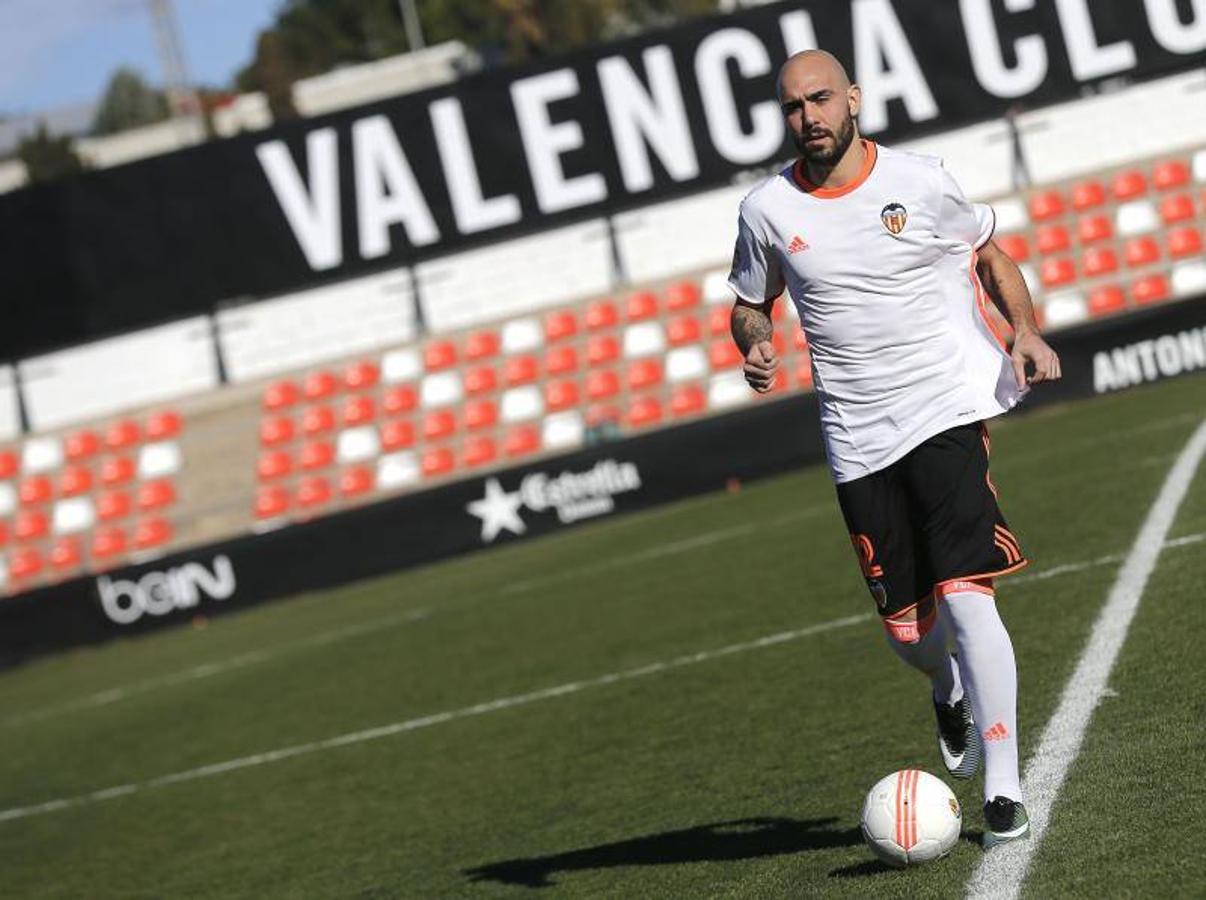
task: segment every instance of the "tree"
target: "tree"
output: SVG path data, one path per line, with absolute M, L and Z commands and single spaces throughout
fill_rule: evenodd
M 170 114 L 168 103 L 163 94 L 148 86 L 137 71 L 124 67 L 118 69 L 111 78 L 101 100 L 93 125 L 93 134 L 106 135 L 155 123 L 168 118 Z
M 682 18 L 716 11 L 714 0 L 527 0 L 415 0 L 426 41 L 433 44 L 459 39 L 491 61 L 518 62 L 618 37 Z M 240 90 L 264 90 L 278 119 L 283 111 L 292 114 L 288 91 L 295 80 L 327 72 L 342 65 L 356 64 L 407 52 L 409 47 L 397 0 L 288 0 L 271 28 L 261 33 L 254 60 L 237 76 Z
M 72 148 L 72 139 L 68 136 L 51 136 L 48 132 L 45 122 L 41 122 L 35 134 L 21 139 L 17 149 L 17 155 L 24 164 L 31 183 L 44 182 L 74 174 L 84 171 L 84 165 Z

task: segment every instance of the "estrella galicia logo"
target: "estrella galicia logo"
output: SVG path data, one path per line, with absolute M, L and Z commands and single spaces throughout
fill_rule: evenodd
M 885 227 L 894 235 L 900 234 L 903 230 L 907 221 L 908 214 L 906 208 L 898 202 L 893 202 L 886 205 L 881 212 L 881 219 Z
M 615 509 L 615 495 L 637 490 L 642 486 L 638 467 L 633 463 L 608 459 L 597 462 L 590 470 L 583 472 L 564 471 L 554 477 L 542 472 L 530 473 L 523 478 L 517 490 L 507 491 L 498 478 L 492 477 L 485 480 L 483 497 L 466 505 L 466 511 L 481 520 L 481 541 L 489 544 L 504 530 L 517 535 L 525 534 L 527 526 L 521 514 L 524 509 L 534 513 L 543 513 L 554 509 L 560 522 L 564 524 L 610 513 Z

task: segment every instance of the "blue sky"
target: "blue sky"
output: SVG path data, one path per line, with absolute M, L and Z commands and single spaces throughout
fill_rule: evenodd
M 147 0 L 0 0 L 0 113 L 32 112 L 98 100 L 111 73 L 122 64 L 136 68 L 152 83 L 162 83 Z M 175 0 L 176 15 L 189 73 L 196 84 L 223 85 L 252 58 L 257 33 L 272 22 L 283 0 Z

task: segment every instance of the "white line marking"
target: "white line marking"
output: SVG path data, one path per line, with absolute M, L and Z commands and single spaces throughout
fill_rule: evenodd
M 871 613 L 836 619 L 804 628 L 780 632 L 749 641 L 686 655 L 588 679 L 570 682 L 526 693 L 508 696 L 470 706 L 340 735 L 319 741 L 295 745 L 211 764 L 142 781 L 119 785 L 76 796 L 0 811 L 0 822 L 8 821 L 85 805 L 153 788 L 190 781 L 275 762 L 303 755 L 384 738 L 456 720 L 478 716 L 668 671 L 859 624 L 872 619 Z
M 0 726 L 7 727 L 25 724 L 65 713 L 107 705 L 156 690 L 181 684 L 264 662 L 295 650 L 328 645 L 339 641 L 399 625 L 410 624 L 428 618 L 431 614 L 430 610 L 420 609 L 367 621 L 319 633 L 306 638 L 240 654 L 226 659 L 202 664 L 177 672 L 133 684 L 106 689 L 74 700 L 7 717 L 0 722 Z
M 1172 466 L 1097 617 L 1087 644 L 1036 749 L 1027 766 L 1022 786 L 1031 823 L 1031 839 L 1003 845 L 987 853 L 967 884 L 968 898 L 1017 898 L 1034 854 L 1046 831 L 1055 802 L 1069 769 L 1078 755 L 1090 719 L 1107 686 L 1107 682 L 1179 508 L 1206 451 L 1206 421 L 1201 422 Z

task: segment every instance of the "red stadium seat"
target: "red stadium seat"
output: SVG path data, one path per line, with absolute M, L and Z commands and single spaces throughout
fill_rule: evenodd
M 661 383 L 663 375 L 661 363 L 659 359 L 644 359 L 633 362 L 628 369 L 626 378 L 629 390 L 638 390 L 654 386 Z
M 301 393 L 296 384 L 290 381 L 281 381 L 268 386 L 265 390 L 262 399 L 264 409 L 270 411 L 279 411 L 293 406 L 299 399 Z
M 1143 305 L 1158 302 L 1167 298 L 1170 293 L 1168 282 L 1163 274 L 1154 274 L 1137 279 L 1131 286 L 1131 295 L 1137 304 Z
M 126 483 L 133 479 L 136 469 L 134 461 L 130 457 L 115 456 L 104 459 L 101 464 L 100 473 L 100 482 L 106 486 L 114 486 Z
M 182 416 L 177 412 L 168 410 L 158 412 L 149 416 L 145 425 L 145 435 L 148 440 L 161 440 L 176 436 L 181 431 L 183 423 Z
M 504 382 L 509 386 L 515 386 L 529 383 L 539 378 L 539 363 L 535 357 L 531 355 L 524 354 L 506 359 L 504 366 Z
M 45 513 L 39 510 L 23 510 L 14 517 L 12 527 L 13 535 L 16 540 L 22 542 L 32 541 L 45 536 L 49 531 L 49 521 Z
M 102 442 L 95 432 L 88 430 L 83 430 L 69 435 L 64 439 L 64 452 L 67 459 L 71 461 L 78 461 L 90 458 L 100 450 Z M 0 478 L 9 476 L 0 473 Z
M 479 360 L 495 356 L 499 350 L 501 341 L 498 334 L 493 331 L 480 331 L 470 334 L 465 340 L 465 358 L 470 361 Z
M 491 400 L 480 400 L 467 403 L 464 408 L 464 419 L 465 427 L 470 430 L 478 430 L 494 426 L 498 419 L 498 412 L 497 405 Z
M 329 479 L 313 476 L 303 479 L 298 485 L 296 493 L 296 501 L 299 507 L 306 509 L 327 504 L 331 500 L 333 492 Z
M 397 420 L 385 423 L 380 430 L 381 445 L 384 450 L 391 451 L 402 449 L 412 446 L 415 441 L 415 430 L 413 424 L 406 420 Z
M 421 473 L 425 477 L 434 477 L 452 472 L 455 467 L 455 458 L 452 450 L 447 447 L 439 447 L 426 450 L 422 455 L 420 462 Z
M 137 506 L 142 511 L 158 510 L 171 505 L 176 501 L 175 487 L 171 481 L 164 479 L 146 482 L 139 486 L 137 493 Z
M 578 330 L 578 326 L 576 318 L 572 312 L 564 311 L 555 311 L 546 315 L 544 322 L 545 337 L 550 343 L 558 341 L 574 336 Z
M 453 434 L 456 430 L 456 420 L 454 414 L 446 409 L 428 413 L 423 420 L 423 432 L 425 440 L 435 440 Z
M 465 393 L 471 396 L 492 391 L 496 388 L 497 380 L 495 371 L 492 367 L 485 366 L 468 369 L 464 375 L 463 381 Z
M 507 456 L 513 457 L 527 454 L 539 450 L 541 443 L 539 431 L 533 426 L 527 425 L 515 428 L 506 435 L 504 442 L 504 451 Z
M 1065 257 L 1045 260 L 1040 267 L 1040 277 L 1042 284 L 1046 287 L 1053 287 L 1070 283 L 1076 279 L 1076 271 L 1072 260 Z
M 576 406 L 579 401 L 579 392 L 577 384 L 571 380 L 549 382 L 545 387 L 545 399 L 546 407 L 551 411 L 557 411 Z
M 713 369 L 725 369 L 743 365 L 744 359 L 739 349 L 731 338 L 718 338 L 712 342 L 709 348 L 709 359 Z
M 797 386 L 807 389 L 813 388 L 813 372 L 809 358 L 800 361 L 796 364 L 795 375 Z
M 797 328 L 793 330 L 793 346 L 796 351 L 801 352 L 808 352 L 808 347 L 807 338 L 805 333 L 802 328 Z
M 1152 173 L 1152 181 L 1156 188 L 1162 191 L 1186 185 L 1191 181 L 1191 169 L 1183 160 L 1169 160 L 1160 163 L 1155 166 Z
M 0 479 L 7 479 L 13 477 L 19 470 L 20 466 L 19 459 L 15 452 L 7 451 L 0 451 Z
M 1118 258 L 1112 249 L 1108 247 L 1089 248 L 1084 254 L 1081 262 L 1083 274 L 1087 277 L 1096 277 L 1116 271 L 1118 267 Z
M 39 575 L 44 566 L 42 555 L 35 549 L 28 548 L 15 551 L 10 557 L 8 569 L 10 577 L 16 580 L 21 580 Z
M 1076 184 L 1072 189 L 1071 194 L 1072 207 L 1077 211 L 1081 211 L 1099 206 L 1105 203 L 1106 193 L 1102 184 L 1097 181 L 1087 181 Z
M 58 571 L 70 570 L 78 567 L 82 560 L 82 550 L 78 538 L 60 538 L 51 548 L 48 554 L 48 559 L 52 568 Z
M 550 349 L 545 356 L 545 370 L 547 375 L 561 375 L 576 371 L 578 367 L 578 358 L 576 349 L 572 346 L 563 346 Z
M 674 283 L 666 289 L 666 306 L 669 311 L 680 311 L 693 308 L 699 305 L 701 297 L 700 287 L 695 281 L 685 280 Z
M 485 464 L 494 460 L 497 455 L 497 449 L 493 439 L 486 437 L 475 437 L 468 440 L 463 449 L 463 461 L 464 465 L 471 467 Z
M 352 427 L 372 422 L 376 415 L 375 405 L 371 397 L 361 395 L 348 398 L 344 403 L 341 414 L 342 423 L 346 426 Z
M 97 518 L 101 521 L 109 521 L 122 518 L 129 514 L 132 505 L 129 494 L 122 491 L 109 491 L 100 494 L 95 501 L 95 507 Z
M 344 470 L 339 477 L 339 490 L 341 495 L 345 497 L 352 497 L 359 496 L 372 491 L 375 486 L 375 476 L 373 470 L 362 466 L 355 466 Z
M 1102 215 L 1090 215 L 1081 219 L 1078 224 L 1078 235 L 1082 244 L 1090 244 L 1111 238 L 1113 234 L 1113 227 L 1109 217 Z
M 1062 197 L 1056 191 L 1042 191 L 1031 196 L 1029 206 L 1031 216 L 1036 222 L 1055 218 L 1064 214 L 1065 210 L 1065 205 Z
M 588 330 L 598 330 L 616 326 L 620 320 L 615 304 L 610 301 L 594 301 L 588 305 L 585 314 L 585 323 Z
M 1071 242 L 1067 229 L 1060 225 L 1048 225 L 1039 227 L 1036 231 L 1036 245 L 1039 252 L 1044 255 L 1060 252 L 1068 249 Z
M 618 424 L 622 418 L 620 410 L 616 407 L 611 405 L 595 405 L 588 408 L 586 415 L 586 425 L 591 428 L 599 428 L 606 425 Z
M 285 451 L 270 451 L 260 455 L 256 468 L 257 478 L 262 481 L 270 481 L 285 477 L 291 473 L 293 468 L 292 457 Z
M 1152 263 L 1160 260 L 1161 252 L 1159 246 L 1154 238 L 1149 235 L 1131 239 L 1126 242 L 1124 252 L 1127 265 L 1131 267 L 1135 267 Z
M 731 306 L 716 306 L 708 315 L 708 331 L 713 336 L 717 336 L 729 334 L 731 329 Z
M 1091 291 L 1088 296 L 1088 308 L 1091 316 L 1105 315 L 1119 311 L 1126 307 L 1126 300 L 1123 291 L 1116 285 L 1103 285 Z
M 302 418 L 302 430 L 307 436 L 311 436 L 331 431 L 335 427 L 336 419 L 333 410 L 326 406 L 313 406 L 306 409 Z
M 597 335 L 590 338 L 587 344 L 587 358 L 589 365 L 596 366 L 611 362 L 620 356 L 621 348 L 617 339 L 610 335 Z
M 167 543 L 172 539 L 173 531 L 171 524 L 165 519 L 160 517 L 151 517 L 141 521 L 136 525 L 134 533 L 134 545 L 139 549 L 146 549 L 163 545 Z
M 428 371 L 436 371 L 449 368 L 457 362 L 457 356 L 455 347 L 451 341 L 435 341 L 426 345 L 424 349 L 424 364 Z
M 603 370 L 589 373 L 586 378 L 585 386 L 587 395 L 591 400 L 597 400 L 612 396 L 618 393 L 620 389 L 620 383 L 618 375 L 613 370 Z
M 628 296 L 625 307 L 627 321 L 638 321 L 656 317 L 658 313 L 658 305 L 656 296 L 650 291 L 641 291 Z
M 344 387 L 350 390 L 364 390 L 374 386 L 380 381 L 380 367 L 373 362 L 365 360 L 350 364 L 343 370 L 343 381 Z
M 662 409 L 660 403 L 655 397 L 648 396 L 634 398 L 627 409 L 626 419 L 629 425 L 636 427 L 647 426 L 659 422 L 662 417 Z
M 412 411 L 416 408 L 418 401 L 418 395 L 414 388 L 407 385 L 393 387 L 385 391 L 382 397 L 382 409 L 387 416 L 394 416 Z
M 1201 233 L 1195 227 L 1185 227 L 1174 230 L 1167 235 L 1167 245 L 1170 256 L 1176 259 L 1188 256 L 1201 255 L 1203 251 L 1203 241 Z
M 256 518 L 263 519 L 274 518 L 283 514 L 288 510 L 291 500 L 289 493 L 283 486 L 269 486 L 259 488 L 256 494 L 253 511 Z
M 685 315 L 672 319 L 667 326 L 667 333 L 668 341 L 671 346 L 678 346 L 698 342 L 702 336 L 702 331 L 698 319 L 693 315 Z
M 92 474 L 88 467 L 77 465 L 69 465 L 60 473 L 58 489 L 61 496 L 70 497 L 86 493 L 91 490 L 93 481 Z
M 1028 242 L 1023 235 L 1011 234 L 994 238 L 994 243 L 1015 262 L 1022 262 L 1029 258 L 1030 254 Z
M 772 381 L 772 386 L 774 390 L 782 390 L 786 389 L 788 384 L 787 375 L 784 369 L 780 368 L 775 374 Z
M 303 393 L 306 398 L 311 401 L 328 398 L 334 394 L 339 388 L 339 382 L 333 373 L 326 371 L 320 371 L 309 374 L 303 381 Z
M 0 547 L 6 546 L 9 542 L 10 536 L 7 522 L 0 521 Z
M 97 530 L 93 535 L 90 550 L 92 557 L 99 559 L 105 559 L 123 553 L 127 546 L 127 535 L 122 529 L 115 527 L 106 527 Z
M 18 488 L 18 497 L 21 505 L 35 505 L 44 503 L 50 500 L 53 495 L 52 483 L 48 477 L 39 475 L 26 478 L 20 484 Z
M 1147 191 L 1147 183 L 1143 174 L 1137 170 L 1128 170 L 1119 173 L 1112 179 L 1111 188 L 1114 197 L 1119 201 L 1126 201 L 1144 195 Z
M 282 416 L 277 416 L 263 420 L 260 426 L 260 442 L 263 446 L 270 447 L 278 446 L 289 442 L 294 438 L 295 428 L 292 419 Z
M 330 441 L 316 440 L 303 444 L 298 454 L 298 464 L 301 469 L 308 471 L 325 468 L 333 463 L 336 453 L 334 445 Z
M 1166 225 L 1193 219 L 1195 215 L 1193 199 L 1190 195 L 1182 193 L 1167 196 L 1161 199 L 1159 210 L 1161 218 Z
M 698 385 L 684 385 L 675 388 L 671 395 L 670 402 L 670 408 L 673 416 L 684 416 L 700 412 L 706 409 L 707 402 L 705 392 Z
M 105 431 L 105 444 L 110 450 L 124 449 L 137 444 L 142 434 L 137 423 L 131 420 L 121 420 L 110 425 Z

